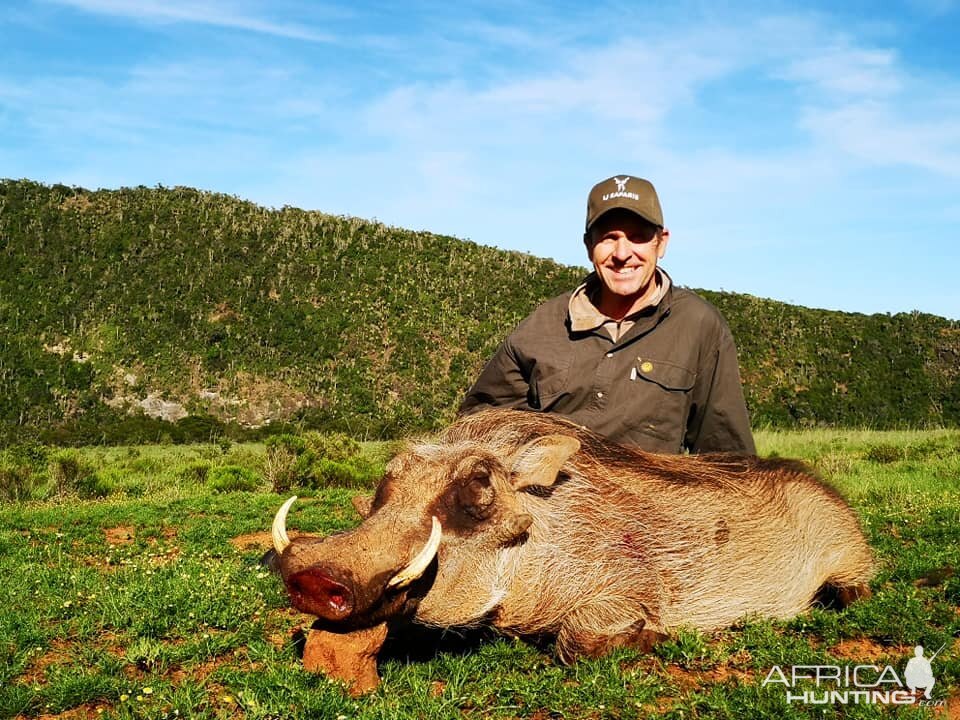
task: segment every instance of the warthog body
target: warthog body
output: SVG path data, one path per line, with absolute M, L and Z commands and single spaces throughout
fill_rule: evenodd
M 872 572 L 872 556 L 852 511 L 839 496 L 794 462 L 725 456 L 662 456 L 620 447 L 556 416 L 491 409 L 457 421 L 433 443 L 414 444 L 392 460 L 372 502 L 356 504 L 366 520 L 355 530 L 320 539 L 300 537 L 289 543 L 284 527 L 288 504 L 278 514 L 274 532 L 283 577 L 294 606 L 323 619 L 327 627 L 360 628 L 403 617 L 440 628 L 491 624 L 512 634 L 555 634 L 559 656 L 568 662 L 581 654 L 596 655 L 618 645 L 648 646 L 672 628 L 689 626 L 706 630 L 726 626 L 747 615 L 789 619 L 828 594 L 843 605 L 864 594 Z

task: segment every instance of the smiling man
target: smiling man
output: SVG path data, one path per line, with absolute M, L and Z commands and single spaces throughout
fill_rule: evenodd
M 509 407 L 560 414 L 615 441 L 655 452 L 732 452 L 754 454 L 755 449 L 742 391 L 734 342 L 727 324 L 715 307 L 690 291 L 676 287 L 658 263 L 665 253 L 669 239 L 656 190 L 649 181 L 621 174 L 598 183 L 589 193 L 584 241 L 594 269 L 581 286 L 545 303 L 524 320 L 496 351 L 461 404 L 461 415 L 492 406 Z

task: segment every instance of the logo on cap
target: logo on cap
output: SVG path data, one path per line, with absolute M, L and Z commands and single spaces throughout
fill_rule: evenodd
M 624 198 L 636 201 L 640 200 L 639 194 L 632 192 L 628 192 L 626 189 L 627 182 L 631 179 L 628 177 L 621 178 L 617 177 L 612 178 L 616 186 L 616 191 L 612 193 L 606 193 L 602 195 L 602 201 L 605 202 L 618 198 Z

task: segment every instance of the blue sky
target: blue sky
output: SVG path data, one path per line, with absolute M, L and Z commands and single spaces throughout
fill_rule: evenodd
M 501 2 L 319 3 L 289 0 L 15 0 L 0 4 L 0 176 L 87 186 L 183 185 L 232 194 L 270 206 L 290 205 L 446 234 L 586 266 L 581 238 L 587 192 L 594 182 L 617 173 L 648 177 L 657 186 L 672 239 L 663 265 L 681 285 L 748 293 L 814 307 L 871 313 L 919 310 L 960 320 L 960 52 L 960 0 L 909 0 L 882 3 L 678 2 L 666 9 L 642 2 L 542 3 L 521 0 Z

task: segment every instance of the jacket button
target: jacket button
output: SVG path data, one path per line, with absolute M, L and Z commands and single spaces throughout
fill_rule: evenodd
M 604 356 L 607 358 L 611 358 L 613 357 L 613 353 L 608 353 Z
M 604 393 L 602 392 L 597 392 L 597 397 L 602 399 L 604 395 Z
M 641 364 L 641 370 L 646 373 L 647 373 L 653 370 L 653 365 L 650 361 L 646 361 Z

